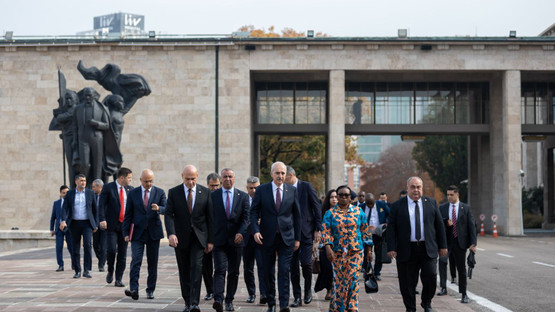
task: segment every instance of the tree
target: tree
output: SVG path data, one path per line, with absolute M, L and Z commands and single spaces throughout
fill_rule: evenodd
M 357 142 L 358 138 L 355 136 L 346 136 L 345 139 L 345 161 L 350 163 L 353 164 L 357 164 L 362 165 L 365 163 L 358 153 L 358 147 Z
M 270 26 L 267 30 L 263 28 L 256 28 L 252 25 L 246 25 L 239 28 L 238 31 L 245 32 L 250 32 L 250 37 L 263 38 L 276 38 L 280 37 L 284 38 L 289 37 L 306 37 L 306 32 L 299 32 L 291 28 L 285 27 L 281 32 L 281 34 L 275 32 L 275 26 Z M 318 37 L 327 37 L 327 34 L 320 32 L 318 32 L 313 36 Z
M 461 199 L 464 199 L 466 195 L 466 184 L 461 182 L 468 179 L 467 140 L 467 136 L 427 136 L 424 141 L 418 142 L 413 150 L 412 155 L 416 162 L 418 169 L 427 172 L 434 183 L 444 193 L 449 185 L 457 185 L 460 190 Z

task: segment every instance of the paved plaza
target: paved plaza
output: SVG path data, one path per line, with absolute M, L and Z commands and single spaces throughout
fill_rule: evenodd
M 155 299 L 151 300 L 146 299 L 145 291 L 146 283 L 146 257 L 141 270 L 139 300 L 135 301 L 124 295 L 124 289 L 105 283 L 106 272 L 98 272 L 97 261 L 93 255 L 93 265 L 92 278 L 73 279 L 67 250 L 64 249 L 66 272 L 54 272 L 57 267 L 54 247 L 50 248 L 0 254 L 0 311 L 7 311 L 123 311 L 183 311 L 184 302 L 180 294 L 177 267 L 173 249 L 167 245 L 167 241 L 161 241 L 157 288 L 155 292 Z M 360 296 L 359 311 L 377 311 L 400 312 L 405 311 L 398 286 L 397 273 L 394 264 L 387 264 L 382 271 L 382 280 L 379 284 L 379 292 L 375 294 L 365 294 L 362 287 Z M 432 304 L 434 311 L 485 311 L 473 301 L 468 305 L 460 304 L 460 297 L 450 290 L 451 296 L 434 297 Z M 261 312 L 266 310 L 266 306 L 258 304 L 258 296 L 255 304 L 246 303 L 247 292 L 241 272 L 238 291 L 234 303 L 235 311 L 252 312 Z M 328 311 L 329 303 L 324 300 L 325 290 L 315 294 L 313 302 L 290 310 L 299 312 Z M 212 311 L 212 301 L 204 301 L 205 290 L 203 285 L 201 292 L 201 311 Z M 128 250 L 128 262 L 123 282 L 128 286 L 129 264 L 132 253 Z M 417 305 L 421 302 L 417 297 Z

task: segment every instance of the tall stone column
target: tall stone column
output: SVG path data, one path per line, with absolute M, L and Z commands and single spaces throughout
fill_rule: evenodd
M 491 89 L 490 122 L 490 149 L 492 173 L 492 187 L 491 191 L 493 211 L 498 217 L 497 225 L 498 233 L 506 235 L 522 235 L 521 192 L 519 178 L 521 167 L 521 111 L 520 107 L 521 99 L 521 79 L 520 71 L 504 71 L 496 78 L 492 80 Z
M 344 146 L 345 138 L 345 72 L 342 70 L 331 70 L 329 78 L 329 108 L 328 125 L 329 129 L 327 147 L 327 188 L 334 188 L 344 184 L 344 174 L 345 152 Z

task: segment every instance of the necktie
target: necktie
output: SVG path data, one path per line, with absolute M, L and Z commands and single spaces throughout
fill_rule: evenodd
M 421 237 L 421 226 L 420 211 L 418 203 L 418 201 L 414 201 L 415 205 L 415 235 L 416 241 L 420 241 Z
M 192 193 L 192 189 L 190 188 L 189 187 L 188 192 L 187 201 L 189 213 L 192 214 L 193 198 Z
M 279 186 L 276 191 L 276 200 L 275 204 L 276 206 L 276 210 L 279 214 L 281 203 L 281 194 Z
M 458 236 L 457 231 L 457 224 L 456 209 L 455 211 L 456 207 L 455 205 L 452 205 L 452 213 L 453 231 L 453 236 L 456 238 Z
M 149 198 L 148 193 L 149 191 L 145 189 L 145 193 L 144 196 L 143 201 L 145 208 L 145 209 L 148 213 L 148 204 Z
M 231 211 L 230 206 L 230 194 L 229 196 L 230 191 L 226 191 L 226 197 L 227 195 L 226 201 L 225 210 L 227 218 L 228 219 L 230 219 L 230 215 Z
M 119 222 L 123 222 L 124 218 L 125 207 L 124 198 L 123 187 L 120 186 L 119 196 L 120 206 Z

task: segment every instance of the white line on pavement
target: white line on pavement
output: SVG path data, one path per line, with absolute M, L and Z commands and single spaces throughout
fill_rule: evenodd
M 512 312 L 512 311 L 483 297 L 481 297 L 471 292 L 467 291 L 467 296 L 468 294 L 469 299 L 474 301 L 478 304 L 487 308 L 493 311 L 494 312 Z M 458 285 L 454 284 L 448 284 L 447 287 L 453 291 L 458 293 Z M 438 277 L 438 282 L 439 280 L 439 275 Z
M 514 256 L 501 253 L 497 253 L 497 255 L 509 258 L 514 258 Z
M 532 263 L 545 266 L 551 267 L 555 268 L 555 265 L 543 263 L 541 262 L 537 262 L 536 261 L 532 262 Z
M 476 247 L 478 248 L 475 248 L 479 251 L 485 251 L 486 249 Z

